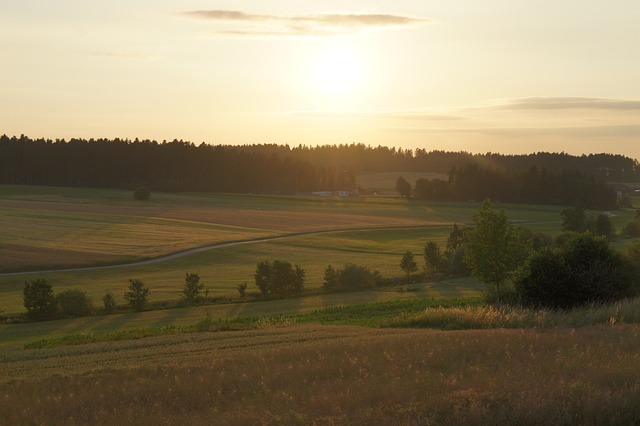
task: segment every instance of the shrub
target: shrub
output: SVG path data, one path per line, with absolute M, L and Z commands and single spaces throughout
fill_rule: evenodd
M 520 277 L 515 282 L 517 292 L 523 304 L 565 309 L 591 302 L 605 302 L 617 300 L 634 295 L 636 291 L 636 279 L 632 263 L 610 247 L 605 238 L 586 233 L 575 236 L 558 249 L 544 249 L 532 255 Z
M 305 273 L 298 265 L 293 266 L 288 262 L 275 260 L 274 262 L 265 261 L 258 263 L 254 274 L 255 282 L 263 295 L 283 297 L 298 295 L 302 293 L 304 287 Z
M 248 284 L 245 282 L 242 283 L 237 285 L 237 289 L 240 296 L 240 297 L 244 299 L 246 295 L 246 291 Z
M 90 299 L 85 292 L 77 289 L 72 289 L 70 290 L 66 290 L 59 293 L 55 297 L 59 315 L 62 317 L 81 317 L 89 315 L 94 310 Z
M 406 251 L 403 256 L 401 260 L 400 265 L 401 269 L 406 273 L 407 279 L 413 273 L 417 272 L 418 268 L 417 264 L 411 251 Z
M 194 273 L 187 273 L 185 278 L 185 282 L 183 290 L 183 296 L 186 302 L 192 305 L 196 303 L 200 292 L 204 287 L 204 284 L 200 282 L 200 278 L 198 274 Z
M 325 275 L 323 287 L 328 290 L 356 290 L 370 288 L 383 284 L 383 279 L 378 271 L 371 271 L 368 267 L 349 263 L 341 269 L 334 269 L 330 264 L 325 270 Z
M 423 252 L 425 264 L 425 269 L 427 273 L 432 275 L 443 270 L 444 260 L 443 256 L 437 243 L 433 241 L 428 241 L 424 248 L 424 252 Z
M 116 308 L 116 303 L 114 294 L 110 291 L 107 291 L 103 297 L 102 299 L 104 308 L 104 312 L 108 314 L 114 312 Z
M 27 317 L 31 320 L 35 320 L 37 321 L 51 319 L 55 317 L 56 313 L 55 295 L 51 285 L 44 279 L 37 279 L 32 281 L 25 281 L 25 286 L 23 290 L 23 299 L 24 305 L 27 310 Z
M 134 311 L 142 311 L 147 303 L 148 299 L 149 290 L 141 280 L 137 279 L 130 279 L 129 289 L 130 290 L 124 293 L 124 297 Z
M 143 186 L 140 186 L 134 190 L 133 197 L 137 200 L 144 201 L 149 199 L 151 195 L 150 191 L 147 187 Z

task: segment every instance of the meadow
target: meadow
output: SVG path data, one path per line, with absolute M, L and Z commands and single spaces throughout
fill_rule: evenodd
M 33 270 L 42 272 L 19 274 L 0 274 L 0 307 L 8 316 L 23 311 L 21 292 L 25 281 L 45 277 L 57 291 L 80 287 L 98 304 L 106 291 L 112 291 L 120 301 L 130 278 L 140 278 L 150 288 L 152 301 L 178 300 L 186 272 L 199 274 L 211 297 L 229 298 L 237 296 L 236 286 L 246 281 L 252 289 L 255 265 L 262 260 L 280 259 L 299 264 L 306 272 L 306 288 L 315 289 L 321 287 L 324 268 L 330 264 L 338 268 L 349 262 L 367 266 L 391 277 L 402 275 L 399 265 L 402 254 L 409 249 L 419 258 L 428 239 L 444 243 L 453 223 L 468 224 L 478 208 L 478 203 L 413 203 L 398 198 L 378 197 L 329 198 L 319 197 L 280 197 L 207 194 L 153 194 L 149 202 L 136 202 L 129 191 L 62 188 L 0 186 L 0 218 L 7 229 L 0 237 L 0 268 L 3 272 Z M 544 206 L 500 205 L 508 211 L 510 219 L 536 231 L 558 233 L 561 208 Z M 139 261 L 207 245 L 275 236 L 287 237 L 272 241 L 232 246 L 196 253 L 160 263 L 93 270 L 64 271 L 60 269 Z
M 246 196 L 210 194 L 153 194 L 151 202 L 134 202 L 129 191 L 0 186 L 0 217 L 7 231 L 0 235 L 0 307 L 7 315 L 22 312 L 22 288 L 26 279 L 46 278 L 57 291 L 76 287 L 87 292 L 97 305 L 105 291 L 114 291 L 120 303 L 129 278 L 140 278 L 149 286 L 151 302 L 178 301 L 186 272 L 199 273 L 210 295 L 220 299 L 215 305 L 116 314 L 20 324 L 0 324 L 0 424 L 175 424 L 410 425 L 487 424 L 524 425 L 551 424 L 640 424 L 640 324 L 638 299 L 611 306 L 593 306 L 568 313 L 507 309 L 497 312 L 481 303 L 484 286 L 470 277 L 404 285 L 359 292 L 325 294 L 318 292 L 326 265 L 340 267 L 349 262 L 367 266 L 393 278 L 402 275 L 399 264 L 402 253 L 411 249 L 420 261 L 423 246 L 429 239 L 444 243 L 453 223 L 468 224 L 479 207 L 479 203 L 419 203 L 385 197 L 331 198 Z M 263 301 L 241 301 L 235 286 L 246 281 L 252 292 L 255 263 L 267 259 L 280 259 L 300 264 L 306 270 L 309 294 L 297 298 Z M 502 205 L 510 220 L 537 232 L 559 233 L 561 207 Z M 58 269 L 134 262 L 204 246 L 235 241 L 245 242 L 156 263 L 90 270 L 63 271 Z M 611 218 L 618 229 L 633 215 L 632 211 L 619 211 Z M 10 273 L 45 268 L 48 272 Z M 250 242 L 268 237 L 282 237 L 271 241 Z

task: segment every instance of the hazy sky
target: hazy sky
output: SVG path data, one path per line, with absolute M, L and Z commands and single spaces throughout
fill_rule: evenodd
M 120 0 L 102 1 L 0 0 L 0 134 L 53 138 L 105 138 L 178 139 L 216 144 L 272 143 L 298 145 L 351 143 L 478 152 L 526 153 L 540 151 L 580 153 L 609 152 L 640 158 L 640 0 L 419 0 L 369 1 L 240 0 L 218 1 Z

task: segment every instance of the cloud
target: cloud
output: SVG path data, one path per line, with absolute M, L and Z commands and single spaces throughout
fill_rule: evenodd
M 498 106 L 499 109 L 516 110 L 547 110 L 570 109 L 586 109 L 609 110 L 640 110 L 640 101 L 628 100 L 581 97 L 530 97 L 524 98 L 512 99 Z
M 490 136 L 500 136 L 512 138 L 519 137 L 554 137 L 588 139 L 598 139 L 606 142 L 608 138 L 630 138 L 635 140 L 640 137 L 640 125 L 607 125 L 603 126 L 561 127 L 490 127 L 468 128 L 388 128 L 380 129 L 387 132 L 409 133 L 472 134 Z
M 351 13 L 327 13 L 304 15 L 293 15 L 289 16 L 254 14 L 231 10 L 197 10 L 183 12 L 182 16 L 228 24 L 244 25 L 242 27 L 233 29 L 219 29 L 214 32 L 219 35 L 248 36 L 316 36 L 348 34 L 364 30 L 371 30 L 398 27 L 404 27 L 428 23 L 429 19 L 408 16 L 387 14 Z
M 299 111 L 291 112 L 290 115 L 297 117 L 311 119 L 370 119 L 368 118 L 383 119 L 409 120 L 428 121 L 442 121 L 463 120 L 467 119 L 462 116 L 453 115 L 437 114 L 430 112 L 419 110 L 403 110 L 401 111 L 362 112 L 319 111 Z

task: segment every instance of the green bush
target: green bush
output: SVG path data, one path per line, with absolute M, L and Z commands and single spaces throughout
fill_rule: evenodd
M 186 273 L 185 282 L 183 290 L 183 297 L 187 304 L 194 305 L 198 300 L 200 291 L 204 288 L 204 284 L 200 282 L 200 276 L 196 273 Z
M 130 290 L 124 293 L 124 297 L 134 311 L 142 311 L 147 303 L 148 299 L 149 290 L 141 280 L 137 279 L 130 279 L 129 289 Z
M 81 317 L 89 315 L 94 310 L 90 299 L 85 292 L 77 289 L 72 289 L 63 291 L 57 294 L 55 298 L 59 315 L 64 318 L 67 317 Z
M 330 264 L 325 270 L 325 275 L 323 287 L 328 290 L 355 290 L 371 288 L 381 284 L 382 279 L 378 271 L 371 271 L 368 267 L 349 263 L 341 269 L 334 269 Z
M 265 261 L 258 263 L 256 269 L 254 276 L 256 285 L 258 286 L 262 294 L 266 296 L 273 296 L 284 297 L 293 296 L 301 294 L 304 288 L 305 272 L 297 265 L 293 266 L 288 262 L 275 260 L 274 262 Z
M 633 264 L 610 247 L 605 238 L 586 233 L 577 235 L 565 242 L 562 247 L 554 249 L 544 249 L 535 253 L 530 257 L 524 270 L 515 283 L 516 290 L 523 303 L 527 305 L 565 309 L 593 302 L 608 302 L 632 296 L 637 293 L 636 279 Z
M 114 312 L 116 308 L 116 303 L 114 294 L 110 291 L 107 291 L 103 297 L 102 299 L 104 308 L 104 312 L 108 314 Z
M 31 320 L 36 320 L 36 321 L 52 319 L 56 317 L 56 304 L 54 292 L 51 285 L 44 279 L 38 279 L 31 281 L 26 281 L 23 291 L 23 299 L 24 305 L 27 310 L 27 317 Z

